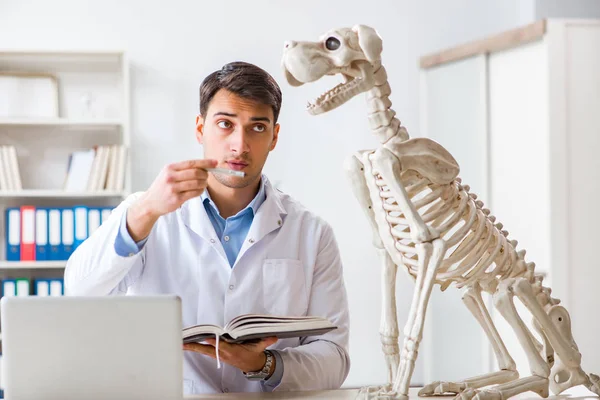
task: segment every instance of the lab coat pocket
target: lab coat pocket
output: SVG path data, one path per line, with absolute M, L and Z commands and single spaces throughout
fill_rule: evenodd
M 266 259 L 263 265 L 263 295 L 264 307 L 267 312 L 272 315 L 287 316 L 300 316 L 305 315 L 308 305 L 308 298 L 305 273 L 304 269 L 300 260 L 290 259 Z

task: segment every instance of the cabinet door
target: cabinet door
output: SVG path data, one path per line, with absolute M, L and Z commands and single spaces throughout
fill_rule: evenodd
M 462 60 L 445 64 L 422 71 L 421 104 L 421 124 L 424 135 L 443 145 L 454 157 L 460 165 L 460 175 L 464 184 L 471 186 L 471 191 L 477 194 L 482 201 L 486 202 L 487 192 L 487 181 L 486 66 L 485 56 L 477 56 Z M 478 375 L 486 371 L 488 350 L 483 331 L 461 300 L 462 293 L 452 286 L 442 293 L 435 287 L 428 309 L 421 353 L 425 359 L 425 384 L 435 380 L 456 380 Z
M 496 53 L 489 56 L 490 180 L 491 211 L 509 233 L 508 239 L 519 241 L 517 249 L 526 249 L 525 261 L 534 261 L 538 272 L 551 272 L 550 245 L 551 215 L 550 210 L 549 136 L 548 129 L 548 74 L 546 46 L 543 40 Z M 500 334 L 516 363 L 521 376 L 529 376 L 530 372 L 526 357 L 513 331 L 506 321 L 496 311 L 494 319 Z M 517 310 L 526 324 L 530 326 L 531 316 L 519 301 L 515 300 Z M 545 279 L 545 283 L 551 283 L 551 274 Z
M 565 149 L 567 165 L 567 235 L 568 245 L 567 264 L 563 275 L 567 289 L 565 304 L 571 315 L 574 338 L 582 355 L 582 367 L 587 372 L 599 373 L 600 369 L 600 342 L 598 338 L 600 330 L 600 292 L 597 287 L 600 282 L 600 261 L 598 257 L 600 216 L 598 209 L 598 201 L 600 194 L 600 111 L 600 21 L 590 22 L 568 23 L 559 39 L 564 41 L 565 51 L 569 56 L 566 60 L 553 59 L 564 68 L 566 83 L 561 94 L 566 101 L 566 119 L 562 134 L 568 144 Z M 552 68 L 561 66 L 552 64 Z

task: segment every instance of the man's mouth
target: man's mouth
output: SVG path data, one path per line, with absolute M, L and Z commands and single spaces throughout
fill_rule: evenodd
M 241 161 L 227 161 L 227 163 L 230 169 L 234 170 L 239 171 L 243 170 L 244 168 L 248 166 L 249 165 L 245 162 Z

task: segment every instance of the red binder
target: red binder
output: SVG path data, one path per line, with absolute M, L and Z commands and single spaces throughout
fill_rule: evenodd
M 35 227 L 35 206 L 20 206 L 21 222 L 21 261 L 36 261 L 36 250 Z

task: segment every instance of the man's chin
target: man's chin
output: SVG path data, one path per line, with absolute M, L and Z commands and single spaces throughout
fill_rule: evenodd
M 251 176 L 239 177 L 226 175 L 214 174 L 215 178 L 218 182 L 227 187 L 232 188 L 239 189 L 244 188 L 254 183 L 256 179 L 256 176 Z

